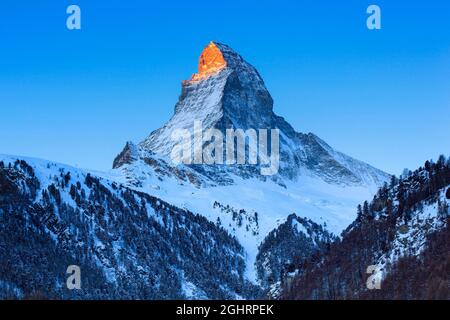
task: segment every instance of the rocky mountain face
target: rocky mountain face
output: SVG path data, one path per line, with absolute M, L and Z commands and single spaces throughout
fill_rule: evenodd
M 204 147 L 212 142 L 195 141 L 194 132 L 194 121 L 202 122 L 203 130 L 214 128 L 226 135 L 226 129 L 269 129 L 278 129 L 280 133 L 280 154 L 279 173 L 269 178 L 281 184 L 286 180 L 298 180 L 303 175 L 313 175 L 331 184 L 346 185 L 380 185 L 387 179 L 388 175 L 362 162 L 335 151 L 323 141 L 313 134 L 296 132 L 288 122 L 273 112 L 273 100 L 257 70 L 227 45 L 211 42 L 205 49 L 200 58 L 199 71 L 191 80 L 182 82 L 182 91 L 173 116 L 164 126 L 152 132 L 144 141 L 133 147 L 136 157 L 142 159 L 157 171 L 165 171 L 164 166 L 171 165 L 170 154 L 178 141 L 171 136 L 175 130 L 186 130 L 194 135 L 191 143 L 193 151 L 197 142 Z M 242 177 L 246 179 L 254 177 L 265 180 L 258 170 L 259 166 L 241 165 L 206 165 L 200 162 L 189 167 L 201 185 L 232 184 L 236 181 L 235 176 Z M 114 168 L 125 168 L 135 162 L 123 152 L 114 160 Z M 164 163 L 152 160 L 155 154 L 164 159 Z M 127 144 L 125 150 L 130 149 L 131 145 Z
M 436 163 L 427 161 L 424 166 L 400 179 L 393 178 L 390 184 L 381 188 L 370 203 L 366 202 L 358 208 L 357 219 L 342 233 L 342 238 L 332 243 L 325 251 L 319 252 L 297 265 L 295 277 L 284 277 L 281 297 L 285 299 L 450 299 L 450 226 L 450 160 L 441 156 Z M 379 282 L 378 289 L 373 283 Z M 369 265 L 372 269 L 367 272 Z
M 199 215 L 175 207 L 150 195 L 132 190 L 117 183 L 74 168 L 45 161 L 29 159 L 24 160 L 2 156 L 0 162 L 0 299 L 12 298 L 27 299 L 37 298 L 64 299 L 221 299 L 254 298 L 260 295 L 260 289 L 246 280 L 243 274 L 246 268 L 243 247 L 222 228 Z M 69 265 L 78 265 L 81 270 L 81 290 L 69 290 L 66 285 L 66 270 Z

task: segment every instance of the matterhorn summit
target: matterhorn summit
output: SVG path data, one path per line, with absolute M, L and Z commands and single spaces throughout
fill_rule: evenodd
M 133 160 L 142 160 L 164 175 L 168 167 L 174 167 L 169 158 L 177 142 L 173 137 L 173 131 L 182 129 L 193 133 L 195 122 L 202 124 L 202 130 L 214 128 L 223 132 L 224 136 L 227 129 L 257 130 L 262 129 L 278 129 L 280 137 L 278 174 L 269 178 L 284 186 L 287 181 L 300 181 L 302 176 L 316 177 L 330 184 L 353 186 L 380 186 L 388 177 L 383 172 L 334 150 L 322 140 L 311 133 L 302 133 L 295 131 L 289 123 L 273 112 L 273 100 L 257 70 L 227 45 L 211 42 L 203 51 L 199 60 L 198 72 L 189 79 L 182 82 L 182 91 L 173 116 L 164 126 L 154 131 L 143 141 L 135 146 L 128 144 L 125 149 L 114 161 L 114 169 L 132 165 Z M 265 179 L 254 166 L 246 164 L 222 165 L 218 164 L 208 165 L 194 161 L 192 166 L 176 166 L 176 170 L 182 179 L 189 172 L 191 179 L 200 185 L 216 185 L 233 184 L 235 177 Z M 135 158 L 129 157 L 132 152 Z M 202 140 L 201 144 L 209 144 Z M 194 136 L 191 143 L 195 143 Z

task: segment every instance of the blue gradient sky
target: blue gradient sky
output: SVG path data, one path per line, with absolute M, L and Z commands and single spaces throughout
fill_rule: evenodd
M 429 158 L 436 158 L 441 152 L 450 155 L 450 1 L 377 1 L 331 1 L 327 0 L 303 1 L 157 1 L 44 0 L 38 1 L 16 0 L 2 0 L 0 6 L 0 153 L 39 157 L 87 168 L 106 170 L 111 167 L 113 159 L 127 140 L 138 142 L 170 118 L 180 92 L 180 82 L 196 71 L 198 58 L 203 47 L 212 39 L 230 45 L 259 70 L 275 101 L 275 112 L 284 117 L 300 132 L 313 132 L 337 149 L 389 172 L 399 174 L 404 167 L 416 168 Z M 82 9 L 82 31 L 68 31 L 65 26 L 66 7 L 77 3 Z M 374 2 L 382 8 L 382 31 L 366 30 L 366 7 Z

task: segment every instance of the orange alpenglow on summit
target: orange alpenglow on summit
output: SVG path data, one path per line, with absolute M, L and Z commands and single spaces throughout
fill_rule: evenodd
M 221 52 L 217 46 L 212 42 L 203 50 L 199 60 L 198 73 L 193 75 L 190 81 L 195 81 L 202 80 L 213 74 L 214 74 L 221 70 L 225 68 L 227 64 Z

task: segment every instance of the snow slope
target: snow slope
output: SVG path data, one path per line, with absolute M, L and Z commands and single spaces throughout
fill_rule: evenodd
M 131 167 L 125 166 L 120 172 L 113 170 L 109 176 L 140 191 L 149 193 L 177 206 L 203 215 L 213 222 L 221 221 L 221 225 L 231 234 L 235 235 L 245 249 L 247 256 L 247 275 L 252 281 L 256 281 L 256 268 L 254 264 L 258 251 L 258 247 L 268 233 L 286 220 L 291 213 L 308 218 L 319 224 L 324 225 L 326 229 L 338 235 L 355 219 L 357 205 L 373 196 L 375 190 L 361 186 L 346 186 L 329 184 L 313 176 L 303 176 L 296 181 L 287 181 L 285 188 L 272 181 L 262 181 L 256 178 L 244 179 L 238 176 L 231 176 L 235 184 L 229 185 L 220 185 L 199 188 L 188 182 L 182 183 L 174 176 L 161 177 L 142 161 L 136 161 Z M 240 226 L 230 213 L 214 206 L 215 201 L 224 206 L 228 206 L 236 211 L 245 210 L 249 218 Z M 256 211 L 258 215 L 257 233 L 253 232 L 254 223 L 250 219 Z M 139 177 L 140 182 L 137 186 L 129 183 L 127 176 Z

